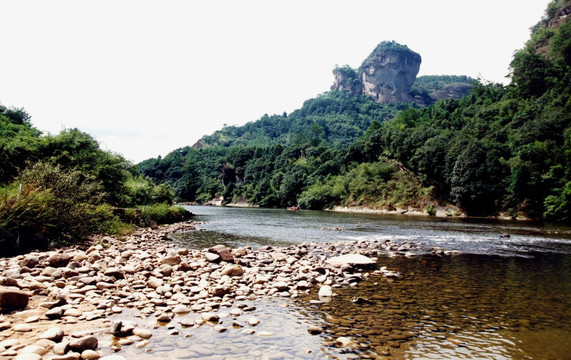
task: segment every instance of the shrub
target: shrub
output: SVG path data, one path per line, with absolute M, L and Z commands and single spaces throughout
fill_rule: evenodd
M 53 217 L 53 209 L 47 205 L 54 198 L 49 190 L 43 189 L 29 185 L 19 185 L 13 184 L 4 188 L 0 188 L 0 232 L 5 234 L 14 233 L 28 234 L 41 232 L 45 226 L 47 226 Z
M 432 204 L 428 204 L 427 206 L 426 204 L 425 210 L 429 216 L 435 216 L 437 211 L 437 207 Z
M 134 208 L 120 209 L 116 209 L 116 214 L 126 223 L 144 227 L 154 227 L 160 224 L 168 224 L 187 220 L 193 215 L 181 206 L 172 206 L 165 203 L 159 204 L 141 206 Z

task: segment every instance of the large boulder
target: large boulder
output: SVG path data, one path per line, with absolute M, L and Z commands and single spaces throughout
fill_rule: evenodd
M 25 308 L 28 304 L 29 300 L 29 295 L 25 292 L 17 288 L 11 287 L 0 286 L 0 309 L 21 309 Z
M 63 253 L 57 253 L 49 257 L 48 261 L 50 265 L 51 266 L 56 268 L 61 267 L 65 267 L 70 262 L 72 258 L 71 255 Z
M 98 346 L 98 339 L 94 336 L 86 336 L 81 338 L 72 340 L 69 344 L 69 348 L 73 351 L 76 351 L 80 353 L 86 350 L 95 350 Z

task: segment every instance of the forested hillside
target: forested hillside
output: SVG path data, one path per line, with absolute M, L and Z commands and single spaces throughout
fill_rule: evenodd
M 526 46 L 515 53 L 511 66 L 511 83 L 507 85 L 476 83 L 468 96 L 458 99 L 443 99 L 422 109 L 411 105 L 404 109 L 402 104 L 380 105 L 364 97 L 338 91 L 326 93 L 305 103 L 303 107 L 289 115 L 266 116 L 242 127 L 227 127 L 201 140 L 196 146 L 176 150 L 163 158 L 150 159 L 139 164 L 140 171 L 158 182 L 172 185 L 179 200 L 204 202 L 221 195 L 226 203 L 241 200 L 264 206 L 288 206 L 299 203 L 302 207 L 317 209 L 334 205 L 363 206 L 388 209 L 414 207 L 433 213 L 435 203 L 453 203 L 469 215 L 487 216 L 501 213 L 538 219 L 568 223 L 571 192 L 571 131 L 569 125 L 571 110 L 571 30 L 568 19 L 569 1 L 552 1 L 542 21 L 536 25 Z M 443 90 L 436 78 L 426 78 L 411 90 L 420 96 Z M 447 82 L 458 82 L 462 77 L 449 77 Z
M 156 185 L 150 180 L 140 175 L 134 166 L 119 155 L 101 150 L 98 143 L 90 136 L 76 129 L 63 130 L 60 134 L 44 136 L 31 124 L 30 117 L 23 109 L 10 109 L 0 105 L 0 203 L 0 253 L 23 248 L 46 246 L 52 243 L 61 244 L 81 240 L 90 234 L 99 232 L 118 233 L 129 231 L 134 224 L 147 226 L 157 222 L 170 222 L 183 219 L 189 215 L 181 209 L 169 207 L 174 197 L 173 190 L 167 185 Z
M 405 108 L 406 104 L 389 104 L 381 105 L 364 96 L 356 96 L 340 91 L 331 91 L 309 100 L 305 101 L 302 107 L 289 114 L 264 116 L 258 120 L 241 126 L 228 126 L 209 136 L 204 136 L 195 147 L 223 146 L 228 147 L 240 145 L 244 146 L 263 147 L 279 144 L 286 145 L 300 144 L 308 142 L 312 145 L 326 144 L 334 148 L 345 147 L 354 142 L 357 137 L 361 136 L 374 120 L 382 121 L 394 117 L 398 111 Z

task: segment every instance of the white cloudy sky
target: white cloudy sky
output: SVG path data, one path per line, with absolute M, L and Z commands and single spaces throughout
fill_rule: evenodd
M 136 162 L 167 153 L 177 148 L 195 143 L 199 138 L 226 125 L 239 125 L 256 120 L 264 114 L 288 113 L 300 107 L 305 100 L 328 90 L 333 81 L 332 70 L 336 64 L 358 67 L 364 58 L 383 40 L 396 40 L 422 55 L 421 75 L 445 74 L 466 75 L 503 83 L 513 52 L 522 47 L 529 37 L 529 28 L 540 20 L 549 0 L 356 0 L 352 1 L 324 0 L 253 1 L 221 0 L 202 1 L 180 0 L 100 0 L 96 1 L 60 0 L 0 0 L 0 45 L 0 103 L 6 106 L 25 108 L 32 116 L 32 123 L 42 131 L 56 134 L 63 129 L 76 127 L 94 136 L 104 149 L 115 151 Z

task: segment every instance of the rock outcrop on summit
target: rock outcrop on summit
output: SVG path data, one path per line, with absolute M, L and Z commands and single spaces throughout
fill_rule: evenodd
M 437 90 L 414 91 L 413 85 L 418 87 L 415 81 L 422 61 L 421 56 L 404 45 L 399 44 L 393 41 L 384 41 L 379 44 L 370 55 L 366 58 L 358 69 L 354 69 L 347 65 L 335 68 L 333 72 L 335 81 L 331 89 L 369 97 L 381 104 L 394 103 L 414 103 L 419 106 L 426 106 L 441 98 L 459 98 L 468 94 L 471 84 L 471 78 L 458 76 L 458 82 L 446 84 Z
M 362 91 L 364 95 L 372 98 L 381 103 L 408 102 L 412 101 L 410 94 L 410 90 L 419 71 L 421 62 L 421 56 L 417 53 L 404 46 L 393 43 L 388 46 L 382 42 L 369 57 L 365 60 L 361 66 L 360 76 L 363 87 Z
M 339 90 L 367 96 L 380 103 L 410 102 L 414 99 L 409 93 L 419 71 L 421 62 L 421 56 L 404 45 L 393 42 L 381 42 L 362 64 L 358 70 L 354 70 L 347 66 L 339 67 L 334 70 L 335 82 L 331 90 Z

